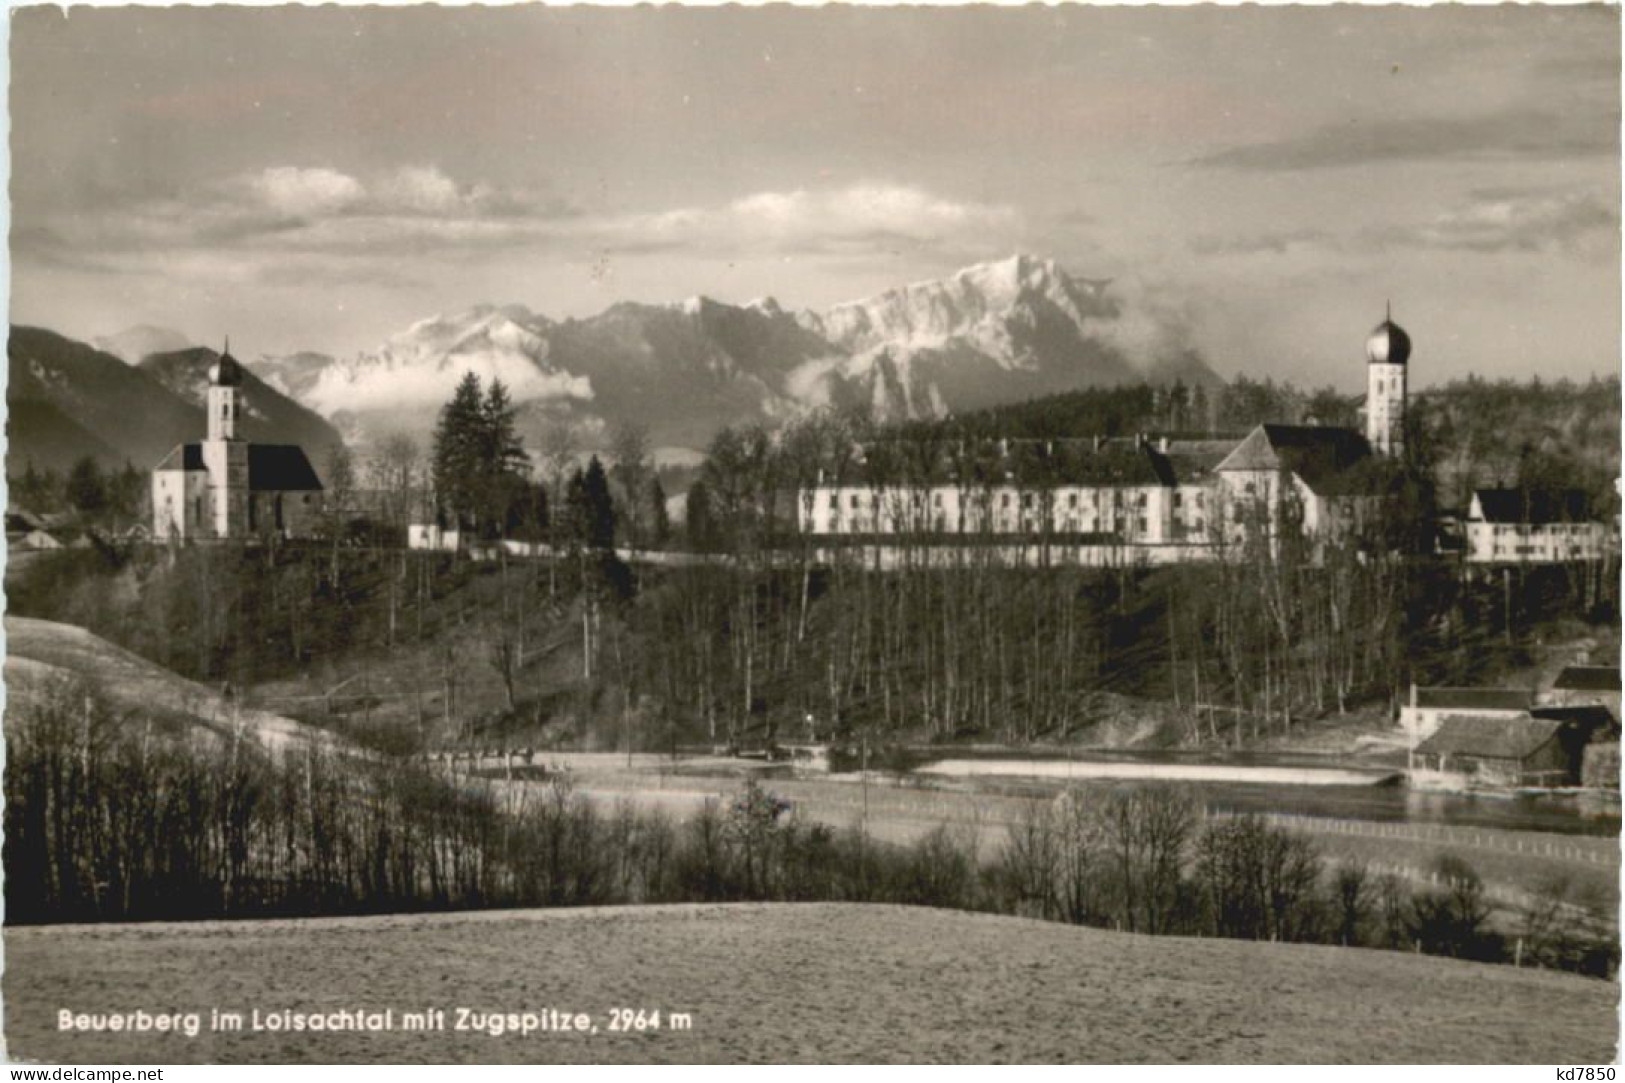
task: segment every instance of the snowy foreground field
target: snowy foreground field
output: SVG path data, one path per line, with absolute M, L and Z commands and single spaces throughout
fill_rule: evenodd
M 324 1062 L 964 1061 L 1429 1062 L 1602 1063 L 1615 1057 L 1617 985 L 1569 976 L 1367 950 L 1136 936 L 993 916 L 894 907 L 748 904 L 285 921 L 6 929 L 5 1033 L 12 1059 L 86 1063 L 311 1061 Z M 62 1010 L 84 1015 L 179 1013 L 180 1031 L 60 1031 Z M 253 1029 L 300 1018 L 338 1024 L 370 1014 L 375 1030 L 327 1032 Z M 614 1031 L 618 1008 L 645 1012 L 643 1032 Z M 214 1029 L 214 1010 L 241 1015 L 242 1030 Z M 439 1010 L 443 1028 L 408 1030 Z

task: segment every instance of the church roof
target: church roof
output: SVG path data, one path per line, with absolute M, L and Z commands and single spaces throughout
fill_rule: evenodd
M 205 467 L 201 451 L 201 445 L 195 442 L 176 446 L 154 469 L 158 471 L 205 471 Z
M 297 444 L 248 444 L 249 491 L 320 491 L 323 487 L 303 449 Z M 179 470 L 190 472 L 205 470 L 201 443 L 188 443 L 177 447 L 154 469 L 158 471 Z
M 1409 335 L 1389 318 L 1372 330 L 1367 342 L 1368 361 L 1373 364 L 1390 364 L 1403 365 L 1407 363 L 1411 352 L 1411 341 Z
M 296 445 L 249 444 L 249 489 L 258 491 L 321 490 L 323 487 L 302 448 Z
M 224 387 L 237 387 L 243 384 L 243 370 L 241 364 L 230 354 L 228 346 L 211 366 L 208 371 L 209 380 L 212 385 Z
M 1362 480 L 1360 469 L 1371 457 L 1371 449 L 1365 437 L 1354 430 L 1336 427 L 1261 424 L 1214 469 L 1220 472 L 1255 470 L 1286 471 L 1298 476 L 1315 493 L 1322 496 L 1343 494 L 1360 490 Z

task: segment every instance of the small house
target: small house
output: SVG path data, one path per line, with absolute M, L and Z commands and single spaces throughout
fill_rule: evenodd
M 1400 726 L 1413 746 L 1436 731 L 1445 716 L 1457 716 L 1490 719 L 1518 718 L 1527 715 L 1534 703 L 1534 696 L 1529 690 L 1510 688 L 1459 688 L 1443 687 L 1425 688 L 1412 685 L 1410 701 L 1400 711 Z
M 1468 784 L 1495 787 L 1553 787 L 1577 784 L 1579 763 L 1563 739 L 1564 721 L 1558 719 L 1465 717 L 1446 714 L 1434 732 L 1413 748 L 1409 756 L 1412 775 L 1425 774 L 1458 778 Z

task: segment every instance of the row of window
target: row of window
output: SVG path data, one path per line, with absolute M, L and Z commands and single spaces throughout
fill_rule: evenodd
M 1512 534 L 1523 535 L 1534 533 L 1565 534 L 1577 534 L 1593 532 L 1598 524 L 1584 523 L 1555 523 L 1538 525 L 1526 524 L 1496 524 L 1493 531 L 1498 537 Z
M 864 494 L 854 492 L 847 495 L 847 507 L 852 510 L 860 510 L 865 504 L 878 509 L 882 504 L 882 495 L 878 492 L 868 494 L 868 501 L 863 500 Z M 1021 494 L 1021 507 L 1032 509 L 1039 504 L 1038 494 L 1029 491 Z M 1073 509 L 1080 507 L 1080 494 L 1074 491 L 1066 494 L 1064 506 Z M 832 491 L 827 497 L 829 509 L 838 512 L 840 505 L 840 494 Z M 1135 494 L 1135 506 L 1141 508 L 1148 507 L 1148 494 L 1142 490 Z M 1176 489 L 1173 494 L 1173 508 L 1185 507 L 1185 493 Z M 1009 508 L 1013 503 L 1013 493 L 1001 492 L 998 507 Z M 931 493 L 931 507 L 940 509 L 944 506 L 943 493 Z M 1123 490 L 1113 490 L 1112 505 L 1120 507 L 1125 503 Z M 1194 494 L 1194 506 L 1199 509 L 1205 507 L 1205 493 L 1199 491 Z M 815 505 L 816 495 L 810 492 L 804 495 L 804 503 L 810 512 Z M 908 502 L 918 507 L 922 503 L 920 494 L 914 494 Z M 1094 500 L 1084 493 L 1083 506 L 1093 506 Z M 1254 492 L 1254 486 L 1250 483 L 1245 487 L 1248 493 Z

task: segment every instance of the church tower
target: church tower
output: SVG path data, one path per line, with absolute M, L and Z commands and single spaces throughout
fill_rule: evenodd
M 1408 334 L 1391 320 L 1391 307 L 1386 319 L 1373 330 L 1366 343 L 1368 363 L 1368 383 L 1366 400 L 1365 425 L 1368 442 L 1378 454 L 1396 458 L 1402 455 L 1407 392 L 1407 367 L 1412 345 Z
M 240 364 L 230 355 L 228 346 L 208 372 L 209 383 L 206 395 L 207 435 L 202 444 L 203 463 L 208 476 L 212 533 L 220 539 L 241 539 L 247 534 L 249 493 L 248 445 L 237 437 L 237 424 L 241 402 L 243 374 Z

